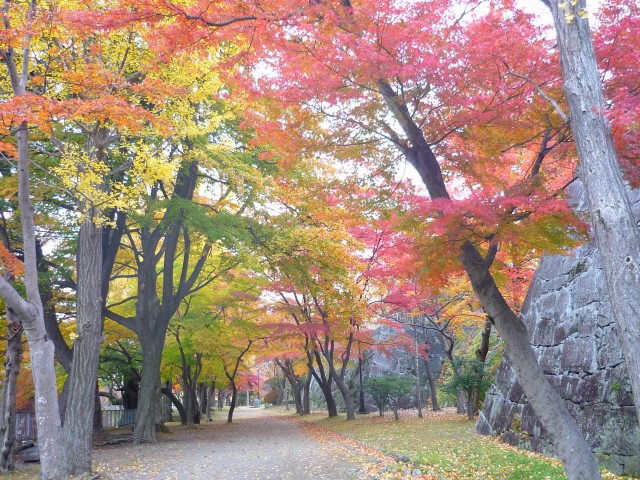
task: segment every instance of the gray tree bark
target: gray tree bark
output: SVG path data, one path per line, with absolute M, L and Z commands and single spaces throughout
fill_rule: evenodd
M 153 333 L 149 332 L 138 336 L 142 348 L 143 358 L 143 371 L 141 376 L 140 387 L 138 395 L 138 407 L 136 413 L 136 424 L 134 428 L 134 442 L 139 443 L 156 441 L 156 428 L 155 416 L 156 410 L 155 406 L 160 394 L 160 376 L 159 374 L 164 344 L 164 336 L 160 338 L 156 337 Z
M 302 392 L 302 414 L 306 415 L 311 413 L 310 400 L 310 387 L 313 376 L 309 369 L 303 383 Z
M 7 309 L 6 314 L 7 338 L 7 346 L 5 356 L 5 372 L 0 410 L 0 471 L 6 472 L 14 469 L 15 465 L 14 455 L 15 451 L 16 409 L 16 402 L 17 382 L 23 355 L 22 340 L 23 326 L 11 309 Z
M 61 425 L 58 407 L 56 376 L 54 361 L 54 347 L 45 330 L 43 308 L 38 287 L 38 281 L 34 211 L 30 198 L 28 126 L 26 120 L 18 126 L 17 133 L 19 200 L 21 211 L 22 232 L 24 251 L 24 279 L 26 299 L 21 298 L 18 292 L 0 275 L 0 295 L 23 323 L 29 347 L 35 391 L 36 416 L 42 480 L 59 480 L 65 477 L 66 472 L 63 446 L 61 440 Z M 24 47 L 21 53 L 22 65 L 19 72 L 16 64 L 15 51 L 10 46 L 0 54 L 7 68 L 14 97 L 26 94 L 26 87 L 29 76 L 30 34 L 26 34 L 23 40 Z M 6 2 L 3 8 L 5 27 L 10 28 Z M 35 15 L 35 2 L 31 1 L 28 15 L 31 20 Z
M 206 399 L 206 412 L 205 410 L 207 421 L 212 421 L 212 417 L 214 409 L 215 399 L 215 389 L 216 381 L 212 380 L 207 386 Z
M 98 359 L 102 336 L 102 244 L 101 230 L 94 225 L 94 215 L 88 215 L 81 224 L 77 258 L 77 303 L 76 338 L 74 342 L 72 362 L 68 388 L 68 398 L 63 429 L 63 440 L 67 454 L 68 473 L 74 475 L 91 472 L 91 455 L 94 411 L 96 394 Z
M 595 54 L 588 18 L 582 18 L 579 12 L 586 11 L 586 1 L 566 2 L 563 10 L 557 0 L 546 1 L 552 12 L 556 29 L 564 84 L 564 92 L 568 107 L 571 126 L 580 161 L 578 172 L 585 188 L 596 243 L 600 252 L 612 308 L 633 391 L 636 414 L 640 417 L 640 292 L 640 232 L 634 218 L 621 175 L 610 127 L 606 114 L 606 106 Z

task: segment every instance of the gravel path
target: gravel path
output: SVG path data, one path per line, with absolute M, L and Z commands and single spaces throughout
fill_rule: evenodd
M 285 416 L 269 410 L 241 407 L 236 409 L 233 424 L 221 422 L 219 412 L 217 421 L 204 423 L 189 431 L 183 427 L 172 427 L 172 434 L 160 434 L 157 444 L 132 445 L 128 444 L 97 448 L 94 452 L 94 467 L 101 475 L 101 479 L 114 480 L 174 480 L 261 479 L 303 480 L 314 479 L 347 479 L 357 477 L 359 469 L 367 459 L 335 441 L 324 441 L 308 435 L 300 428 L 300 423 L 290 415 Z

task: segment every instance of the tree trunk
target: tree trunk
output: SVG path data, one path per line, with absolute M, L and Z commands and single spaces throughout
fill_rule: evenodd
M 42 304 L 38 287 L 37 261 L 35 248 L 36 242 L 34 220 L 34 211 L 30 199 L 28 136 L 28 124 L 24 122 L 18 126 L 17 133 L 19 189 L 19 198 L 23 234 L 26 301 L 17 292 L 4 278 L 0 275 L 0 294 L 4 297 L 7 307 L 12 309 L 23 324 L 29 347 L 35 391 L 36 416 L 42 480 L 58 480 L 64 478 L 66 474 L 65 453 L 62 442 L 62 432 L 58 404 L 56 377 L 54 361 L 54 345 L 46 334 Z M 28 74 L 26 70 L 18 77 L 12 50 L 5 54 L 5 62 L 10 72 L 12 86 L 16 95 L 21 95 L 25 93 L 24 87 Z M 28 48 L 24 48 L 23 57 L 29 57 Z M 29 66 L 26 61 L 23 66 Z
M 302 408 L 302 415 L 306 415 L 311 413 L 310 404 L 310 387 L 312 379 L 312 373 L 308 372 L 303 385 Z
M 584 184 L 595 238 L 601 257 L 612 308 L 633 391 L 636 414 L 640 419 L 640 324 L 638 317 L 640 306 L 640 234 L 622 179 L 609 123 L 606 115 L 607 111 L 588 20 L 579 14 L 587 8 L 585 0 L 566 2 L 564 11 L 558 2 L 552 1 L 548 3 L 552 11 L 556 29 L 564 83 L 564 90 L 569 112 L 570 122 L 579 156 L 579 175 Z M 575 15 L 571 21 L 567 21 L 569 14 Z
M 443 333 L 442 336 L 444 347 L 445 354 L 451 365 L 454 374 L 459 374 L 457 364 L 454 360 L 453 351 L 454 345 L 453 338 Z M 456 412 L 459 414 L 465 414 L 467 410 L 467 402 L 464 393 L 461 389 L 458 389 L 456 400 Z
M 478 390 L 474 390 L 474 392 L 472 392 L 471 398 L 468 399 L 467 404 L 467 409 L 466 413 L 468 420 L 473 421 L 475 417 L 475 413 L 473 401 L 473 396 L 477 391 Z
M 200 382 L 198 385 L 198 400 L 199 412 L 201 416 L 206 415 L 207 411 L 207 386 L 206 382 Z
M 170 395 L 161 395 L 162 414 L 163 416 L 162 423 L 169 422 L 173 422 L 172 401 Z M 161 389 L 161 393 L 164 393 L 165 389 L 172 393 L 172 383 L 171 379 L 166 379 L 164 385 L 165 386 Z
M 5 472 L 14 469 L 15 465 L 14 455 L 15 451 L 16 411 L 16 402 L 17 382 L 21 364 L 23 351 L 22 346 L 22 338 L 23 328 L 22 324 L 16 317 L 11 309 L 7 308 L 6 315 L 7 335 L 8 339 L 5 357 L 5 374 L 3 383 L 0 425 L 0 446 L 1 450 L 0 457 L 0 471 Z
M 399 420 L 399 416 L 398 405 L 396 404 L 391 406 L 394 414 L 394 420 Z
M 601 478 L 595 459 L 583 435 L 559 394 L 549 383 L 529 343 L 529 335 L 523 321 L 512 311 L 499 291 L 481 255 L 472 244 L 466 242 L 461 246 L 460 257 L 474 290 L 487 314 L 493 321 L 506 346 L 506 353 L 525 394 L 541 422 L 554 439 L 558 455 L 562 461 L 569 480 L 594 479 Z
M 84 213 L 89 216 L 81 223 L 77 259 L 77 315 L 76 328 L 77 336 L 74 342 L 71 370 L 69 377 L 68 396 L 63 429 L 63 440 L 67 456 L 68 474 L 75 475 L 91 472 L 91 457 L 93 422 L 96 394 L 98 359 L 102 336 L 102 304 L 101 289 L 102 267 L 102 238 L 100 229 L 93 223 L 95 211 Z
M 193 399 L 194 401 L 195 392 L 192 391 L 191 386 L 183 382 L 182 388 L 183 390 L 183 403 L 185 407 L 186 413 L 186 428 L 193 428 L 195 423 L 194 419 L 196 412 L 196 410 Z
M 359 414 L 368 414 L 366 407 L 365 402 L 365 394 L 363 382 L 363 365 L 362 356 L 360 356 L 358 360 L 358 371 L 359 381 L 358 404 L 359 404 L 358 411 Z
M 281 405 L 283 401 L 285 390 L 286 377 L 283 373 L 283 378 L 278 377 L 278 382 L 280 387 L 278 393 L 278 395 L 276 399 L 275 404 L 277 406 Z
M 11 308 L 23 324 L 29 347 L 35 390 L 36 415 L 42 480 L 58 480 L 65 477 L 66 471 L 57 393 L 56 375 L 54 361 L 54 345 L 46 334 L 43 307 L 39 291 L 38 279 L 34 209 L 30 199 L 30 169 L 28 125 L 24 120 L 16 129 L 18 163 L 18 198 L 20 209 L 24 255 L 24 280 L 26 300 L 10 285 L 4 277 L 0 275 L 0 294 L 5 300 L 7 308 Z M 20 40 L 22 47 L 20 54 L 21 69 L 18 70 L 14 48 L 10 45 L 6 45 L 2 57 L 7 68 L 14 98 L 25 96 L 27 82 L 30 76 L 30 51 L 31 33 L 27 32 Z M 31 0 L 27 13 L 27 23 L 33 21 L 36 10 L 35 0 Z M 5 28 L 10 29 L 10 17 L 8 13 L 8 4 L 5 4 Z
M 492 325 L 490 319 L 487 318 L 484 325 L 481 337 L 481 343 L 479 347 L 476 351 L 476 359 L 483 364 L 485 363 L 488 354 L 490 337 Z M 479 413 L 480 392 L 478 387 L 475 387 L 472 393 L 471 400 L 471 410 L 474 416 L 469 418 L 472 419 Z M 484 369 L 478 372 L 479 380 L 477 385 L 481 384 L 484 374 Z
M 142 371 L 136 416 L 136 424 L 134 428 L 133 439 L 134 443 L 156 442 L 156 405 L 160 391 L 160 381 L 159 374 L 164 343 L 164 336 L 159 339 L 150 334 L 149 335 L 141 334 L 139 338 L 143 356 Z
M 129 378 L 128 378 L 123 386 L 122 393 L 122 401 L 124 409 L 131 410 L 137 409 L 138 403 L 139 389 L 139 385 L 133 377 L 133 375 Z
M 297 382 L 291 383 L 292 392 L 296 408 L 296 413 L 302 416 L 304 412 L 303 408 L 302 391 L 301 385 Z
M 289 403 L 289 382 L 286 382 L 285 385 L 285 393 L 284 398 L 285 404 L 285 408 L 288 412 L 290 410 Z
M 232 378 L 230 382 L 231 383 L 232 393 L 231 402 L 229 410 L 227 419 L 227 423 L 232 423 L 233 415 L 238 399 L 237 397 L 238 395 L 237 388 L 235 383 Z
M 463 390 L 459 388 L 456 400 L 457 401 L 456 406 L 456 410 L 458 414 L 466 414 L 466 413 L 468 409 L 468 401 L 466 396 Z
M 101 401 L 100 388 L 97 381 L 94 387 L 94 401 L 92 421 L 93 422 L 92 429 L 92 440 L 96 438 L 103 430 L 103 422 Z
M 206 397 L 206 410 L 205 414 L 206 414 L 207 421 L 212 421 L 212 416 L 214 407 L 215 399 L 215 380 L 210 382 L 207 388 Z
M 323 393 L 327 407 L 328 417 L 334 417 L 338 416 L 337 406 L 332 392 L 331 381 L 327 386 L 321 386 L 321 390 Z
M 327 405 L 328 417 L 334 417 L 338 415 L 336 402 L 333 396 L 332 387 L 333 376 L 330 370 L 327 376 L 320 355 L 317 351 L 312 352 L 307 352 L 307 362 L 308 370 L 315 379 L 321 389 Z M 313 368 L 314 356 L 318 367 L 318 372 Z
M 418 412 L 418 418 L 423 418 L 422 405 L 421 387 L 420 376 L 420 358 L 418 344 L 418 336 L 417 327 L 418 326 L 414 325 L 414 334 L 415 356 L 416 378 L 416 400 Z
M 187 417 L 186 412 L 183 405 L 176 395 L 172 391 L 170 387 L 164 387 L 161 389 L 161 393 L 170 399 L 171 403 L 175 406 L 179 414 L 181 425 L 186 425 L 187 421 Z
M 355 409 L 355 405 L 350 391 L 344 379 L 337 375 L 335 375 L 334 380 L 345 402 L 345 406 L 347 418 L 347 420 L 356 420 Z
M 218 397 L 217 406 L 218 410 L 222 410 L 224 403 L 225 395 L 226 397 L 225 391 L 221 390 L 218 390 Z
M 438 406 L 437 390 L 433 374 L 430 370 L 427 363 L 426 373 L 430 388 L 432 404 L 432 411 L 439 411 L 440 409 L 439 404 Z

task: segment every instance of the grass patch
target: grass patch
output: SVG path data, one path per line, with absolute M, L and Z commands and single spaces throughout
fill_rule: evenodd
M 412 468 L 418 468 L 425 474 L 440 476 L 449 480 L 457 479 L 462 480 L 490 479 L 501 480 L 563 480 L 567 478 L 559 460 L 549 458 L 503 444 L 492 438 L 479 435 L 474 432 L 474 423 L 461 416 L 452 413 L 436 414 L 429 413 L 425 419 L 419 419 L 415 415 L 406 415 L 397 422 L 390 417 L 380 417 L 376 415 L 360 416 L 354 421 L 347 422 L 344 417 L 328 418 L 321 414 L 314 414 L 304 418 L 306 420 L 374 448 L 389 456 L 404 456 L 410 459 Z M 608 472 L 603 472 L 606 479 L 621 479 Z
M 13 471 L 0 473 L 0 477 L 4 480 L 33 480 L 39 478 L 40 469 L 38 463 L 30 463 L 24 464 L 18 463 Z

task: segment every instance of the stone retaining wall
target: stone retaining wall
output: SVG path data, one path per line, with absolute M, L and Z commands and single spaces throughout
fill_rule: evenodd
M 549 380 L 565 400 L 600 461 L 615 473 L 640 474 L 640 429 L 633 404 L 631 389 L 611 311 L 598 251 L 592 242 L 577 248 L 572 256 L 549 256 L 543 258 L 528 293 L 522 312 L 529 331 L 531 343 Z M 555 453 L 554 446 L 527 401 L 505 356 L 498 370 L 495 382 L 488 392 L 476 426 L 478 433 L 498 435 L 506 442 L 550 455 Z M 573 187 L 572 196 L 579 199 L 576 206 L 577 210 L 584 210 L 582 187 L 578 184 Z M 636 218 L 640 218 L 640 194 L 633 192 L 633 202 Z

